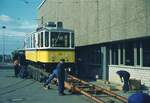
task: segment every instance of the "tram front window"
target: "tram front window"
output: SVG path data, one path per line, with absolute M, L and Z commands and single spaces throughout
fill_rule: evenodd
M 45 47 L 49 47 L 49 32 L 45 32 Z
M 69 33 L 63 32 L 52 32 L 51 35 L 51 47 L 69 47 L 70 44 L 68 43 L 70 42 L 69 39 Z

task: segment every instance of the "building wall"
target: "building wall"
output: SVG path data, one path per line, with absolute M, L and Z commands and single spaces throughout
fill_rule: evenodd
M 76 46 L 80 46 L 92 44 L 96 44 L 106 42 L 128 39 L 146 36 L 150 36 L 150 0 L 46 0 L 44 4 L 39 8 L 39 17 L 40 19 L 43 15 L 43 22 L 45 23 L 49 21 L 63 21 L 64 25 L 64 27 L 72 29 L 76 30 L 75 31 L 75 36 Z
M 140 67 L 136 66 L 138 67 L 132 66 L 122 66 L 114 65 L 110 65 L 109 68 L 109 81 L 116 83 L 121 84 L 121 82 L 119 76 L 115 73 L 120 70 L 125 70 L 129 72 L 130 74 L 130 78 L 133 78 L 137 80 L 141 80 L 141 83 L 146 86 L 150 87 L 150 81 L 149 83 L 150 79 L 150 75 L 149 77 L 150 73 L 150 67 Z
M 77 47 L 77 52 L 76 50 L 77 57 L 82 61 L 78 67 L 79 71 L 78 71 L 81 76 L 88 78 L 94 78 L 98 74 L 100 79 L 108 79 L 112 82 L 121 83 L 120 78 L 116 75 L 116 71 L 121 70 L 128 70 L 131 74 L 131 78 L 141 79 L 143 85 L 144 84 L 150 87 L 149 77 L 150 73 L 150 48 L 146 45 L 150 43 L 150 0 L 45 0 L 45 2 L 39 9 L 39 18 L 43 18 L 43 23 L 50 21 L 63 21 L 64 25 L 64 28 L 67 28 L 75 30 L 75 43 Z M 40 26 L 42 20 L 38 22 Z M 142 37 L 148 37 L 147 39 Z M 116 40 L 118 42 L 112 42 Z

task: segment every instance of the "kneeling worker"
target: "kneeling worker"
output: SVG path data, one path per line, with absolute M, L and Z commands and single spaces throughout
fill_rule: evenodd
M 47 89 L 51 88 L 50 87 L 49 83 L 50 85 L 51 81 L 52 79 L 53 81 L 53 79 L 58 77 L 58 69 L 56 68 L 54 69 L 52 74 L 50 74 L 48 78 L 44 84 L 44 88 Z
M 130 73 L 126 71 L 122 70 L 116 72 L 119 76 L 121 80 L 122 83 L 124 80 L 123 91 L 125 92 L 129 91 L 129 83 Z M 123 77 L 123 81 L 122 79 Z
M 64 87 L 65 75 L 64 61 L 66 61 L 64 59 L 61 59 L 59 63 L 57 64 L 56 69 L 55 68 L 53 72 L 46 81 L 44 85 L 45 88 L 51 81 L 51 80 L 55 78 L 55 77 L 58 78 L 58 94 L 61 95 L 65 95 L 64 92 Z

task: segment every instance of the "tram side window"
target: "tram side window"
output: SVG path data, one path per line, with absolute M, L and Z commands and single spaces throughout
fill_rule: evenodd
M 69 47 L 69 33 L 63 32 L 52 32 L 51 35 L 51 46 L 54 47 Z
M 30 48 L 30 39 L 31 38 L 27 37 L 27 48 Z
M 43 32 L 41 32 L 41 47 L 43 47 Z
M 31 34 L 30 41 L 30 48 L 32 48 L 32 36 Z
M 49 32 L 45 32 L 45 47 L 49 47 Z
M 40 37 L 40 33 L 38 33 L 38 47 L 40 47 L 40 43 L 41 41 Z
M 35 48 L 35 40 L 36 42 L 35 38 L 35 34 L 33 34 L 33 48 Z
M 74 45 L 74 33 L 72 33 L 71 36 L 71 46 L 73 49 Z

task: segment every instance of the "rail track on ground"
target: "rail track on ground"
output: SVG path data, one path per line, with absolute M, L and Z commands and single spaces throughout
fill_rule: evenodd
M 67 74 L 67 77 L 65 83 L 65 88 L 69 90 L 70 92 L 74 93 L 78 93 L 83 95 L 87 97 L 88 97 L 89 100 L 93 102 L 100 103 L 127 103 L 127 98 L 119 95 L 112 91 L 93 84 L 89 82 L 82 80 L 74 76 Z M 41 69 L 34 67 L 30 65 L 31 66 L 28 66 L 30 73 L 31 76 L 32 74 L 32 78 L 36 80 L 40 80 L 40 77 L 41 75 L 48 76 L 48 75 L 49 74 Z

